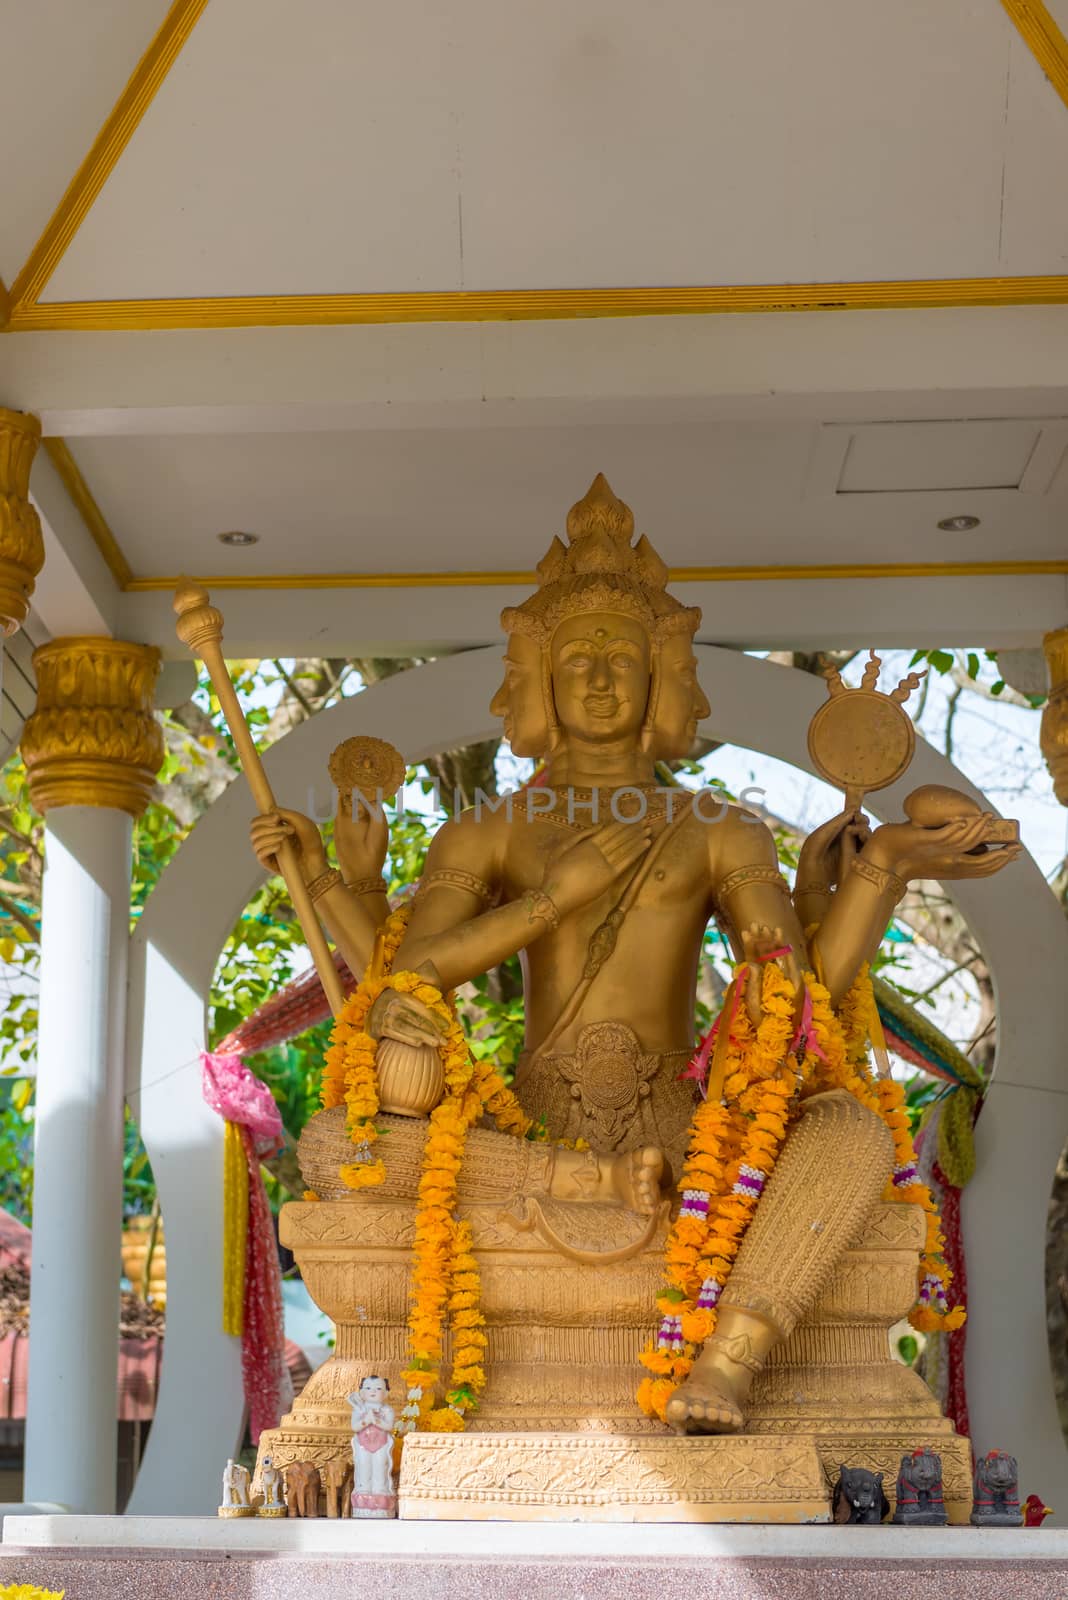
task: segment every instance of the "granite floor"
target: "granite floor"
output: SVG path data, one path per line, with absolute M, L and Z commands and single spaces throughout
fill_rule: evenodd
M 811 1597 L 847 1597 L 851 1600 L 987 1600 L 1061 1600 L 1068 1595 L 1068 1560 L 985 1561 L 944 1558 L 937 1561 L 781 1558 L 598 1558 L 356 1556 L 254 1552 L 69 1549 L 6 1546 L 0 1553 L 0 1584 L 34 1584 L 66 1593 L 67 1600 L 112 1600 L 116 1597 L 151 1596 L 151 1600 L 346 1600 L 350 1596 L 373 1596 L 375 1600 L 660 1600 L 683 1593 L 691 1600 L 807 1600 Z

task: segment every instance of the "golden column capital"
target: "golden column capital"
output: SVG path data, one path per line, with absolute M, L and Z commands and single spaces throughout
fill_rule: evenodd
M 1049 673 L 1049 696 L 1042 714 L 1040 733 L 1041 749 L 1053 782 L 1056 797 L 1062 805 L 1068 806 L 1068 625 L 1046 634 L 1042 642 Z
M 161 659 L 157 648 L 97 636 L 58 638 L 36 649 L 33 657 L 38 693 L 36 710 L 26 722 L 21 742 L 33 804 L 41 814 L 56 806 L 87 805 L 120 809 L 137 818 L 153 796 L 155 778 L 164 756 L 163 732 L 153 709 L 154 690 Z
M 39 517 L 29 498 L 30 470 L 41 439 L 41 424 L 33 415 L 0 407 L 0 634 L 9 635 L 15 632 L 26 618 L 36 577 L 44 563 L 44 550 Z

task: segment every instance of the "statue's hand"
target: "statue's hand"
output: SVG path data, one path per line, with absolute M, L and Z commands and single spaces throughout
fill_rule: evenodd
M 650 846 L 651 836 L 648 826 L 640 822 L 623 821 L 606 824 L 567 847 L 548 864 L 541 889 L 550 897 L 560 914 L 564 914 L 595 900 L 633 867 Z
M 370 809 L 364 804 L 350 802 L 347 810 L 340 796 L 334 824 L 334 843 L 338 864 L 346 883 L 380 875 L 385 859 L 389 839 L 388 823 L 382 807 Z
M 773 952 L 781 952 L 772 958 L 793 986 L 795 994 L 800 992 L 803 982 L 801 967 L 797 951 L 785 948 L 783 929 L 754 922 L 741 930 L 743 957 L 748 966 L 746 985 L 746 1003 L 754 1026 L 759 1024 L 762 1014 L 763 970 Z
M 927 878 L 952 880 L 992 876 L 1019 855 L 1023 845 L 1013 843 L 989 849 L 985 848 L 992 824 L 998 821 L 991 812 L 958 819 L 936 828 L 924 828 L 912 822 L 888 824 L 877 829 L 862 853 L 876 865 L 888 869 L 907 881 Z
M 327 869 L 327 856 L 319 830 L 312 820 L 299 812 L 279 809 L 273 812 L 262 814 L 254 818 L 250 826 L 250 835 L 253 849 L 261 866 L 272 872 L 277 872 L 277 852 L 284 841 L 288 840 L 293 846 L 303 878 L 307 883 Z
M 871 828 L 861 809 L 847 809 L 810 832 L 803 845 L 798 859 L 797 884 L 802 887 L 824 883 L 828 889 L 835 887 L 853 858 L 859 854 L 871 836 Z
M 374 1038 L 390 1038 L 402 1043 L 415 1046 L 437 1045 L 447 1030 L 447 1023 L 414 996 L 387 989 L 382 992 L 372 1004 L 367 1017 L 367 1032 Z

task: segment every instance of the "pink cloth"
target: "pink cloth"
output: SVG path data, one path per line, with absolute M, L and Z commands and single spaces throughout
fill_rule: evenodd
M 258 1154 L 272 1153 L 284 1142 L 282 1118 L 269 1088 L 250 1071 L 239 1054 L 202 1052 L 202 1092 L 206 1103 L 227 1121 L 237 1123 L 247 1128 L 255 1141 Z
M 279 1260 L 272 1217 L 260 1170 L 261 1158 L 276 1151 L 284 1142 L 282 1119 L 268 1087 L 252 1074 L 238 1053 L 202 1052 L 202 1092 L 206 1103 L 227 1121 L 239 1125 L 248 1168 L 248 1217 L 243 1308 L 242 1369 L 252 1439 L 255 1444 L 264 1429 L 276 1427 L 292 1393 L 284 1356 L 284 1321 Z
M 362 1447 L 372 1454 L 383 1448 L 390 1440 L 390 1435 L 382 1428 L 375 1424 L 367 1424 L 356 1433 L 356 1438 Z

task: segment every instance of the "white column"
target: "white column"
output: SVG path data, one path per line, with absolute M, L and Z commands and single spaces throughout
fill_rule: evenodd
M 116 1406 L 123 1142 L 123 1041 L 130 893 L 132 820 L 124 812 L 104 807 L 70 806 L 49 811 L 46 832 L 46 862 L 43 889 L 33 1225 L 31 1332 L 24 1499 L 55 1501 L 82 1512 L 114 1512 L 117 1450 Z
M 38 705 L 23 730 L 22 746 L 33 804 L 46 816 L 40 976 L 29 1369 L 24 1498 L 62 1503 L 78 1513 L 115 1510 L 117 1439 L 116 1403 L 122 1201 L 124 1038 L 129 937 L 132 825 L 148 801 L 163 754 L 162 734 L 151 709 L 160 653 L 147 647 L 104 638 L 55 639 L 34 652 Z

